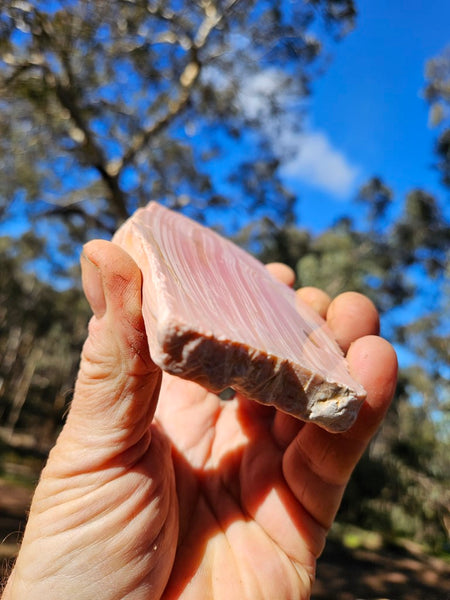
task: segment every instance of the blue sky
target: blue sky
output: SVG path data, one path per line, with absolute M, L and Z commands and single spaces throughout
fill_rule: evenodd
M 426 60 L 440 53 L 450 41 L 450 0 L 356 0 L 359 13 L 355 30 L 337 44 L 330 47 L 331 61 L 326 73 L 315 80 L 309 102 L 309 114 L 305 134 L 305 143 L 290 172 L 291 183 L 300 195 L 299 213 L 300 223 L 317 230 L 327 226 L 337 216 L 349 211 L 347 203 L 354 195 L 360 184 L 373 175 L 381 176 L 393 189 L 398 200 L 402 199 L 407 191 L 415 187 L 423 187 L 434 193 L 444 194 L 439 185 L 439 176 L 433 168 L 433 144 L 437 133 L 428 127 L 428 107 L 422 96 L 425 81 L 424 72 Z
M 450 41 L 450 0 L 355 0 L 359 11 L 355 29 L 339 43 L 326 45 L 331 58 L 327 71 L 313 80 L 311 96 L 307 102 L 306 123 L 300 136 L 290 128 L 288 114 L 281 137 L 269 131 L 274 147 L 292 150 L 291 159 L 283 165 L 285 180 L 299 196 L 298 213 L 299 224 L 316 231 L 328 227 L 337 217 L 350 212 L 357 216 L 355 205 L 351 203 L 359 187 L 373 175 L 381 176 L 393 189 L 399 202 L 413 187 L 422 187 L 443 197 L 445 193 L 439 186 L 439 175 L 433 167 L 433 146 L 437 133 L 428 127 L 428 107 L 421 94 L 425 84 L 424 73 L 426 61 L 440 53 Z M 264 103 L 264 91 L 269 86 L 284 88 L 280 73 L 274 68 L 256 74 L 248 85 L 242 108 L 248 112 L 259 109 Z M 20 228 L 25 224 L 20 220 L 7 226 Z M 214 172 L 220 171 L 220 161 L 214 165 Z

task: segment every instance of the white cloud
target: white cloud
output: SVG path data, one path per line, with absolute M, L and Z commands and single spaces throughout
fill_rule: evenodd
M 310 185 L 339 199 L 349 198 L 355 191 L 359 179 L 360 171 L 359 167 L 351 162 L 338 148 L 334 147 L 325 132 L 313 130 L 300 132 L 291 126 L 291 119 L 296 117 L 289 110 L 289 103 L 282 90 L 286 89 L 286 75 L 279 70 L 271 68 L 256 74 L 247 80 L 241 89 L 240 98 L 241 109 L 251 118 L 259 117 L 265 125 L 265 134 L 282 162 L 281 175 L 291 184 L 305 184 Z M 284 109 L 277 119 L 276 126 L 271 117 L 271 102 L 275 95 Z
M 281 175 L 291 182 L 303 182 L 342 199 L 350 196 L 355 190 L 359 178 L 360 170 L 357 166 L 351 163 L 343 153 L 333 146 L 325 133 L 318 131 L 313 131 L 297 133 L 291 133 L 287 131 L 282 134 L 280 141 L 281 153 L 288 152 L 289 158 L 282 163 Z
M 266 119 L 270 116 L 271 104 L 275 96 L 280 104 L 284 105 L 283 97 L 279 95 L 279 91 L 286 87 L 288 80 L 288 76 L 276 68 L 269 68 L 265 70 L 257 73 L 246 81 L 242 86 L 240 91 L 239 98 L 241 108 L 249 118 L 259 118 Z

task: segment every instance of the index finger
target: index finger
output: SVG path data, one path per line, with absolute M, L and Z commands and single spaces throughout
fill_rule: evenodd
M 280 281 L 291 287 L 294 285 L 296 276 L 294 271 L 287 265 L 283 263 L 277 262 L 267 263 L 266 268 L 271 274 L 273 276 Z

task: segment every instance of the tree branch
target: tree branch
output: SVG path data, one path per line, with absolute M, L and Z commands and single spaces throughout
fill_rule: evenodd
M 80 216 L 89 228 L 94 228 L 112 234 L 113 232 L 110 227 L 105 224 L 102 220 L 94 215 L 89 214 L 79 205 L 75 206 L 72 205 L 68 206 L 57 206 L 46 211 L 43 215 L 45 217 L 56 217 L 66 219 L 72 216 Z
M 166 114 L 150 126 L 137 133 L 134 137 L 128 149 L 121 160 L 116 163 L 114 171 L 118 175 L 124 167 L 130 163 L 135 158 L 136 154 L 146 146 L 152 137 L 157 135 L 172 122 L 173 119 L 182 112 L 187 105 L 191 95 L 191 91 L 200 73 L 200 64 L 197 59 L 192 59 L 186 66 L 180 77 L 180 92 L 178 98 L 169 102 Z
M 202 66 L 198 55 L 200 50 L 206 43 L 212 31 L 221 23 L 240 0 L 231 0 L 222 13 L 218 13 L 214 3 L 210 1 L 204 3 L 205 17 L 199 27 L 190 50 L 191 57 L 179 79 L 180 89 L 178 98 L 169 102 L 166 114 L 147 128 L 142 130 L 135 135 L 128 149 L 121 160 L 116 162 L 113 172 L 117 174 L 135 158 L 136 154 L 148 144 L 151 138 L 157 135 L 171 123 L 187 106 L 193 89 L 199 78 Z M 161 12 L 161 9 L 153 9 L 148 11 L 174 23 L 175 15 L 171 13 Z
M 45 77 L 48 85 L 52 87 L 61 105 L 68 111 L 73 122 L 78 130 L 77 136 L 71 136 L 77 143 L 88 163 L 97 170 L 109 192 L 110 199 L 119 218 L 125 219 L 129 216 L 126 205 L 124 194 L 119 185 L 118 173 L 112 171 L 101 147 L 97 142 L 94 135 L 84 117 L 71 88 L 65 85 L 47 68 L 45 71 Z M 68 73 L 69 81 L 72 76 Z
M 68 49 L 55 43 L 56 38 L 52 23 L 37 9 L 33 9 L 40 27 L 47 40 L 53 47 L 61 62 L 67 81 L 67 85 L 55 74 L 47 63 L 42 63 L 43 75 L 48 86 L 53 89 L 60 104 L 69 112 L 70 116 L 78 131 L 76 137 L 69 133 L 89 163 L 97 170 L 107 189 L 112 204 L 118 217 L 125 220 L 129 216 L 124 193 L 120 187 L 118 175 L 110 166 L 101 147 L 95 139 L 95 134 L 91 131 L 87 122 L 84 118 L 77 99 L 73 91 L 76 86 L 75 77 L 70 62 L 70 55 Z

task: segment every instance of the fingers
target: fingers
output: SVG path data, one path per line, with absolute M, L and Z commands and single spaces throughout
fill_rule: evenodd
M 347 357 L 351 374 L 364 386 L 367 392 L 367 398 L 360 410 L 357 421 L 349 431 L 343 434 L 346 438 L 362 443 L 362 452 L 381 423 L 390 404 L 396 388 L 398 367 L 397 358 L 394 348 L 385 339 L 375 336 L 369 336 L 356 340 L 350 347 Z M 360 456 L 353 459 L 349 457 L 350 462 L 347 467 L 351 472 Z
M 379 318 L 377 310 L 371 301 L 364 295 L 354 292 L 345 292 L 334 299 L 329 306 L 326 315 L 327 322 L 344 352 L 346 352 L 353 341 L 358 338 L 366 335 L 379 334 Z
M 366 336 L 355 341 L 349 350 L 348 359 L 351 373 L 367 390 L 367 398 L 360 411 L 357 421 L 349 431 L 339 434 L 332 434 L 313 424 L 306 424 L 299 432 L 286 451 L 283 462 L 283 470 L 287 483 L 297 498 L 311 515 L 325 528 L 330 527 L 339 506 L 345 486 L 356 464 L 387 411 L 395 389 L 397 374 L 397 362 L 395 352 L 391 345 L 383 339 L 375 336 Z
M 352 342 L 365 335 L 376 335 L 379 331 L 379 318 L 376 308 L 370 300 L 361 294 L 353 292 L 347 292 L 340 295 L 332 301 L 326 293 L 317 288 L 307 287 L 297 290 L 297 296 L 314 308 L 327 322 L 342 349 L 346 351 Z M 294 438 L 303 424 L 293 417 L 278 412 L 275 417 L 273 425 L 273 435 L 281 448 L 285 448 Z
M 300 289 L 296 292 L 298 297 L 305 302 L 319 314 L 322 318 L 326 318 L 327 311 L 329 306 L 331 302 L 331 298 L 327 294 L 321 290 L 317 288 L 311 287 L 305 287 Z
M 151 362 L 141 309 L 141 274 L 136 264 L 126 252 L 116 245 L 109 242 L 97 240 L 86 244 L 81 258 L 83 287 L 94 314 L 89 325 L 89 334 L 83 349 L 80 369 L 71 408 L 63 436 L 82 441 L 84 446 L 104 444 L 119 452 L 136 443 L 145 435 L 154 413 L 160 381 L 160 370 Z
M 267 270 L 277 279 L 283 283 L 291 287 L 293 286 L 296 278 L 294 271 L 290 267 L 283 263 L 278 262 L 274 262 L 266 265 Z
M 21 550 L 16 565 L 17 597 L 44 598 L 46 593 L 49 598 L 144 597 L 151 588 L 154 597 L 160 597 L 168 579 L 175 555 L 178 526 L 178 509 L 175 499 L 175 486 L 169 441 L 154 427 L 150 437 L 150 424 L 158 395 L 160 372 L 151 361 L 141 311 L 141 273 L 129 255 L 116 245 L 103 241 L 94 241 L 85 246 L 82 259 L 83 286 L 94 313 L 89 325 L 89 334 L 84 346 L 72 404 L 66 423 L 50 455 L 35 492 Z M 105 591 L 105 580 L 113 592 Z
M 342 294 L 332 301 L 325 293 L 315 288 L 302 288 L 296 294 L 324 317 L 341 347 L 348 352 L 347 357 L 351 373 L 367 390 L 367 398 L 360 411 L 357 421 L 349 431 L 341 434 L 332 434 L 314 424 L 299 423 L 291 416 L 277 413 L 273 425 L 273 436 L 281 447 L 287 448 L 283 461 L 283 469 L 286 480 L 297 498 L 316 520 L 325 528 L 330 527 L 340 503 L 343 492 L 353 469 L 384 416 L 394 392 L 397 376 L 397 362 L 395 352 L 390 344 L 377 336 L 379 332 L 379 318 L 376 308 L 370 300 L 361 294 L 350 292 Z

